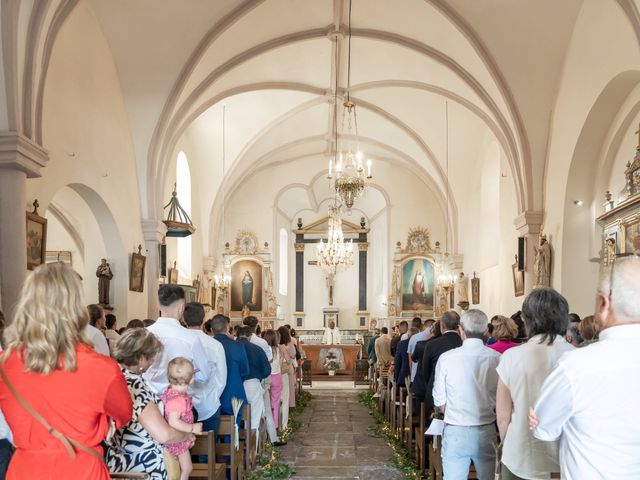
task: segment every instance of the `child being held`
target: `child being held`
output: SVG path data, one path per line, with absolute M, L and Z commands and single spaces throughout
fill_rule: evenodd
M 202 423 L 194 423 L 191 398 L 187 392 L 189 385 L 193 382 L 194 370 L 192 362 L 184 357 L 178 357 L 171 360 L 168 365 L 167 374 L 170 386 L 161 397 L 165 410 L 165 416 L 170 426 L 182 432 L 198 434 L 202 433 Z M 189 449 L 193 446 L 194 440 L 190 438 L 177 443 L 165 444 L 164 448 L 170 453 L 178 457 L 181 470 L 180 480 L 187 480 L 192 470 L 192 463 Z

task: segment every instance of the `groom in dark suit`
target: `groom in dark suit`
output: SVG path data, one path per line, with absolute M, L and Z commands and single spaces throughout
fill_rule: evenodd
M 439 358 L 445 352 L 461 346 L 462 342 L 458 331 L 460 323 L 460 318 L 457 312 L 453 311 L 446 311 L 441 318 L 441 325 L 442 335 L 432 340 L 425 344 L 421 367 L 416 376 L 421 374 L 425 387 L 425 394 L 424 398 L 427 415 L 429 415 L 434 407 L 433 394 L 433 387 L 435 376 L 436 365 Z

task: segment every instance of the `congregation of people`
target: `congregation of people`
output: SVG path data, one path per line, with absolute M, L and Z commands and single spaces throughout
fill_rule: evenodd
M 195 459 L 189 454 L 197 434 L 218 431 L 221 415 L 232 415 L 239 424 L 238 405 L 250 404 L 251 428 L 256 436 L 260 423 L 264 419 L 269 440 L 275 447 L 287 444 L 279 436 L 288 426 L 290 408 L 296 405 L 296 374 L 301 347 L 289 325 L 261 333 L 258 318 L 248 315 L 240 326 L 230 330 L 230 318 L 220 313 L 205 320 L 205 308 L 199 303 L 185 301 L 185 291 L 177 285 L 161 285 L 158 292 L 159 316 L 156 320 L 133 320 L 116 332 L 117 319 L 97 305 L 83 305 L 81 279 L 74 271 L 58 262 L 37 267 L 26 280 L 12 320 L 1 333 L 3 350 L 0 371 L 0 408 L 5 418 L 0 417 L 0 479 L 23 480 L 27 478 L 107 480 L 115 472 L 140 472 L 155 480 L 174 478 L 188 480 Z
M 438 319 L 402 321 L 390 330 L 386 327 L 377 330 L 366 346 L 376 382 L 372 385 L 381 404 L 388 402 L 387 412 L 397 409 L 403 398 L 410 398 L 415 413 L 423 407 L 427 413 L 426 427 L 436 418 L 444 422 L 439 455 L 436 459 L 444 480 L 481 479 L 537 479 L 560 478 L 571 480 L 598 479 L 640 479 L 640 419 L 636 405 L 640 392 L 640 277 L 640 260 L 636 257 L 619 258 L 602 277 L 596 295 L 595 314 L 584 318 L 570 312 L 567 300 L 553 288 L 536 288 L 526 297 L 520 311 L 510 317 L 495 315 L 490 320 L 482 310 L 472 309 L 463 312 L 447 311 Z M 430 446 L 413 452 L 420 464 L 428 468 Z M 427 435 L 435 450 L 438 441 Z M 403 389 L 403 395 L 389 394 Z

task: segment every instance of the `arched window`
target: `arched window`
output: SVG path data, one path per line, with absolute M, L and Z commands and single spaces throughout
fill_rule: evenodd
M 288 235 L 287 230 L 281 227 L 279 237 L 279 285 L 278 290 L 281 295 L 286 296 L 288 291 Z
M 192 205 L 191 176 L 188 161 L 185 153 L 181 151 L 177 157 L 176 172 L 177 194 L 180 204 L 187 214 L 191 217 L 192 213 Z M 179 277 L 179 283 L 191 283 L 192 257 L 192 245 L 191 236 L 177 239 L 177 262 Z

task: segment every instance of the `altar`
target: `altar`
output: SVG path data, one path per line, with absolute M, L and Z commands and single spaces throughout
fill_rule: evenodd
M 327 374 L 327 370 L 324 366 L 324 361 L 331 350 L 337 360 L 339 367 L 336 374 L 353 375 L 356 360 L 361 350 L 360 344 L 335 344 L 331 345 L 323 344 L 302 344 L 301 346 L 306 355 L 306 358 L 311 361 L 311 373 L 314 375 Z

